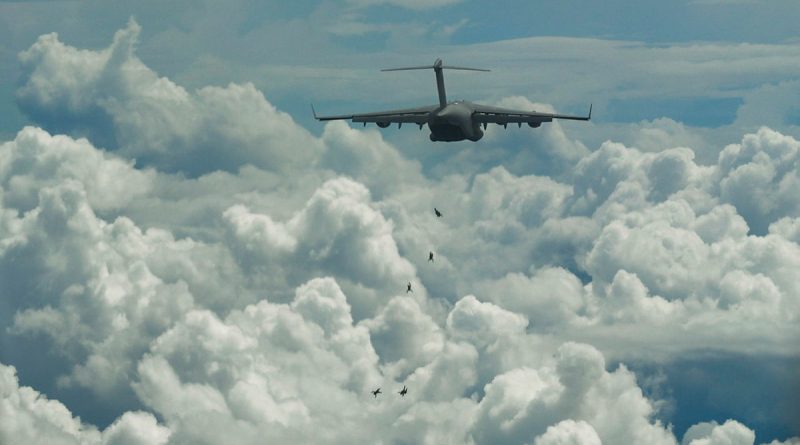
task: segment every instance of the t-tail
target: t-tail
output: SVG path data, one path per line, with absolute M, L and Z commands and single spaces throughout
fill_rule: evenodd
M 447 101 L 443 75 L 443 69 L 460 70 L 477 71 L 488 72 L 491 70 L 455 66 L 443 65 L 442 59 L 437 59 L 432 66 L 421 66 L 397 68 L 383 69 L 380 71 L 396 71 L 409 70 L 432 69 L 435 71 L 439 101 L 441 107 L 447 106 Z

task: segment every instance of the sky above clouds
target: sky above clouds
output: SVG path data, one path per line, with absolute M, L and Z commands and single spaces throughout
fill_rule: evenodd
M 800 444 L 800 348 L 800 197 L 800 41 L 796 26 L 800 6 L 791 1 L 505 2 L 500 6 L 465 0 L 344 0 L 309 2 L 0 2 L 0 378 L 0 442 L 71 444 L 289 443 L 722 444 Z M 490 73 L 446 72 L 449 97 L 502 106 L 581 114 L 593 102 L 593 121 L 548 123 L 537 129 L 491 126 L 479 143 L 430 144 L 426 131 L 314 122 L 308 104 L 322 113 L 369 111 L 436 102 L 431 73 L 379 73 L 379 68 L 426 64 L 438 57 L 453 64 L 493 69 Z

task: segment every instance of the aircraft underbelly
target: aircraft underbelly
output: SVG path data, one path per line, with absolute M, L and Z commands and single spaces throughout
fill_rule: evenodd
M 430 137 L 432 141 L 459 141 L 467 139 L 475 141 L 479 140 L 484 134 L 479 127 L 474 124 L 471 114 L 471 110 L 467 109 L 459 104 L 449 106 L 431 116 L 428 123 L 431 133 Z
M 466 136 L 461 126 L 448 123 L 437 123 L 433 122 L 428 125 L 431 131 L 431 140 L 436 141 L 460 141 L 466 139 Z

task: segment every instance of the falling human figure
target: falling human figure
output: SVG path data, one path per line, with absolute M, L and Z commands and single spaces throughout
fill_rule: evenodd
M 439 218 L 443 216 L 442 214 L 438 209 L 434 208 L 435 214 Z
M 411 292 L 413 293 L 411 282 L 408 282 L 407 287 L 407 291 L 406 291 L 407 293 Z
M 433 252 L 429 252 L 429 256 L 428 261 L 430 262 L 434 262 L 434 254 Z
M 370 392 L 373 394 L 374 398 L 377 398 L 377 395 L 381 393 L 381 389 L 380 387 L 375 390 Z
M 403 389 L 402 390 L 398 392 L 401 396 L 402 397 L 404 397 L 407 393 L 408 391 L 406 386 L 404 385 Z

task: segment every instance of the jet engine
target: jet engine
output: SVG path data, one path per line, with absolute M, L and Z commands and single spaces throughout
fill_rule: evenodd
M 391 122 L 376 122 L 377 126 L 381 128 L 385 128 L 389 127 L 390 123 Z
M 541 122 L 528 122 L 528 126 L 532 128 L 537 128 L 541 126 Z

